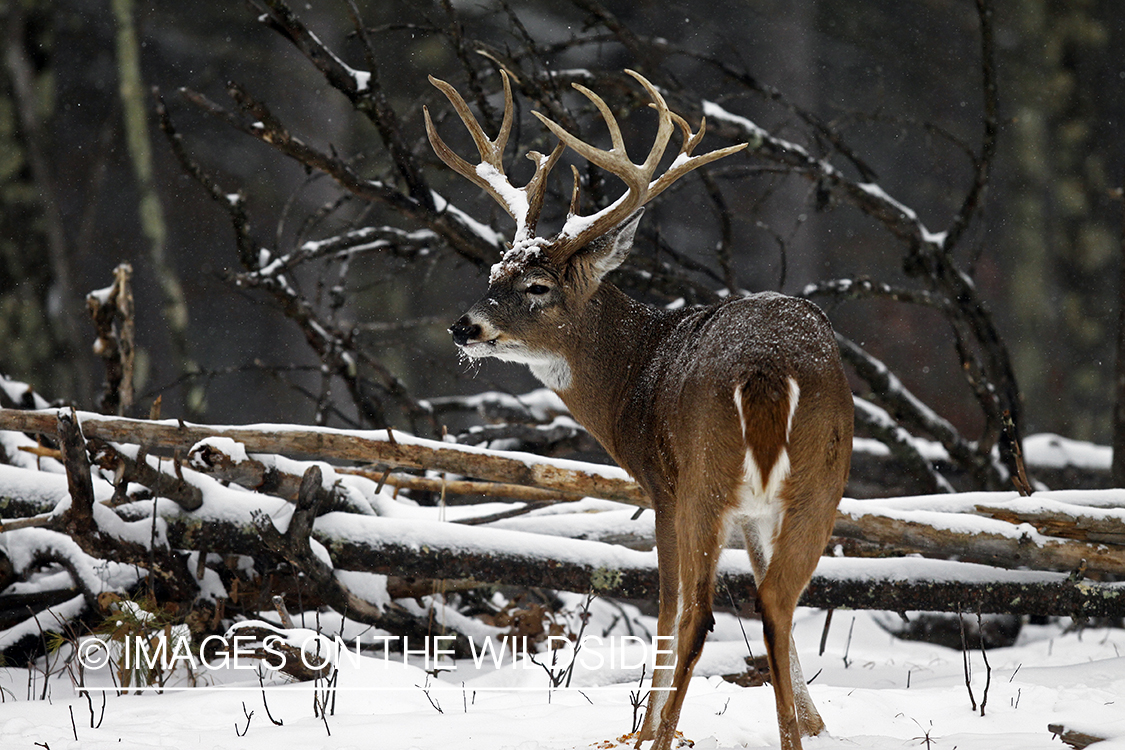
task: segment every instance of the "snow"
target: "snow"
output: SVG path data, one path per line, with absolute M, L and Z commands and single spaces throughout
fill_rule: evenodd
M 498 247 L 504 247 L 505 243 L 504 237 L 487 225 L 480 223 L 458 208 L 450 203 L 438 193 L 431 191 L 431 195 L 438 213 L 447 212 L 453 214 L 460 223 L 473 232 L 485 243 Z
M 8 399 L 17 404 L 22 404 L 26 399 L 30 401 L 30 406 L 36 409 L 45 409 L 51 405 L 42 397 L 36 393 L 25 383 L 11 379 L 6 375 L 0 373 L 0 390 L 4 391 Z
M 1112 462 L 1112 448 L 1108 446 L 1100 446 L 1088 442 L 1069 439 L 1055 434 L 1046 433 L 1026 437 L 1023 442 L 1023 449 L 1027 462 L 1034 465 L 1052 468 L 1063 468 L 1067 466 L 1082 468 L 1108 470 Z
M 229 458 L 234 465 L 249 460 L 244 445 L 230 438 L 222 437 L 210 437 L 196 443 L 189 451 L 192 464 L 201 468 L 206 468 L 198 454 L 207 446 L 220 452 Z
M 85 672 L 91 701 L 77 694 L 66 671 L 57 672 L 46 689 L 50 700 L 37 700 L 43 689 L 42 678 L 14 665 L 0 671 L 0 686 L 7 698 L 0 706 L 0 747 L 142 748 L 339 748 L 382 747 L 409 750 L 546 750 L 626 747 L 615 739 L 628 732 L 634 716 L 628 693 L 637 687 L 636 653 L 588 643 L 578 659 L 571 689 L 549 689 L 544 667 L 508 659 L 498 670 L 487 655 L 478 669 L 469 658 L 442 665 L 457 668 L 434 677 L 423 672 L 418 654 L 404 664 L 400 653 L 377 650 L 357 659 L 351 649 L 339 657 L 335 708 L 324 722 L 313 715 L 314 684 L 292 684 L 268 671 L 263 692 L 253 669 L 200 670 L 199 687 L 191 687 L 183 671 L 173 674 L 166 691 L 122 695 L 108 689 L 101 726 L 91 729 L 90 714 L 102 715 L 102 688 L 111 687 L 106 668 Z M 992 671 L 984 717 L 970 708 L 960 652 L 929 644 L 896 640 L 879 626 L 877 614 L 836 612 L 822 657 L 817 653 L 826 615 L 816 610 L 799 610 L 794 634 L 807 676 L 816 675 L 809 689 L 831 733 L 804 740 L 806 750 L 865 747 L 880 750 L 922 747 L 968 750 L 1057 750 L 1064 747 L 1046 728 L 1052 722 L 1098 734 L 1125 737 L 1125 658 L 1118 655 L 1125 642 L 1121 630 L 1101 628 L 1067 632 L 1061 623 L 1025 627 L 1016 645 L 987 652 Z M 760 750 L 779 746 L 771 687 L 741 688 L 717 676 L 740 670 L 748 648 L 732 616 L 721 613 L 687 693 L 679 728 L 701 750 Z M 970 652 L 973 691 L 979 703 L 984 694 L 986 673 L 980 651 Z M 595 600 L 589 633 L 607 625 L 612 610 Z M 753 653 L 762 654 L 760 622 L 743 622 Z M 1125 738 L 1098 747 L 1125 748 Z M 601 669 L 585 668 L 601 659 Z
M 517 221 L 516 237 L 521 239 L 525 235 L 529 209 L 529 204 L 525 190 L 515 188 L 503 173 L 494 166 L 486 162 L 482 162 L 477 165 L 475 170 L 478 176 L 482 178 L 502 200 L 507 211 Z
M 264 692 L 253 669 L 198 667 L 192 679 L 182 668 L 173 674 L 166 691 L 118 695 L 107 668 L 85 670 L 90 703 L 78 692 L 62 663 L 69 646 L 49 658 L 54 670 L 43 695 L 45 659 L 34 672 L 13 663 L 0 671 L 0 747 L 146 748 L 315 748 L 382 747 L 424 750 L 625 748 L 614 739 L 628 732 L 634 716 L 628 693 L 637 689 L 643 657 L 654 650 L 655 620 L 630 604 L 594 599 L 584 635 L 595 637 L 577 651 L 571 690 L 548 688 L 549 654 L 492 664 L 492 658 L 441 660 L 438 675 L 425 673 L 434 656 L 413 643 L 407 659 L 395 651 L 339 656 L 335 710 L 325 721 L 312 715 L 313 687 L 267 671 Z M 926 747 L 992 750 L 1063 747 L 1047 730 L 1048 723 L 1118 738 L 1099 747 L 1125 749 L 1125 630 L 1105 628 L 1074 629 L 1068 620 L 1025 626 L 1016 645 L 987 652 L 992 671 L 985 716 L 970 709 L 960 652 L 930 644 L 897 640 L 879 625 L 895 614 L 836 611 L 823 655 L 817 653 L 826 613 L 801 608 L 794 633 L 811 692 L 832 734 L 806 740 L 805 749 Z M 592 541 L 652 534 L 653 512 L 593 498 L 546 508 L 483 528 L 447 522 L 514 507 L 510 502 L 429 509 L 394 500 L 390 488 L 376 493 L 377 482 L 320 464 L 326 488 L 340 484 L 354 507 L 379 515 L 333 512 L 316 519 L 315 532 L 348 540 L 472 550 L 487 546 L 500 552 L 611 569 L 653 567 L 656 554 Z M 779 742 L 771 687 L 741 688 L 718 677 L 742 669 L 745 656 L 763 654 L 761 622 L 719 611 L 689 690 L 679 727 L 702 750 L 775 748 Z M 845 512 L 877 513 L 972 531 L 1017 534 L 1039 542 L 1038 532 L 969 513 L 984 505 L 1021 513 L 1063 511 L 1098 519 L 1125 520 L 1125 490 L 1049 491 L 1021 499 L 1016 492 L 983 492 L 843 502 Z M 1067 575 L 909 557 L 896 559 L 822 558 L 817 574 L 835 579 L 994 582 L 1062 581 Z M 125 591 L 140 579 L 136 567 L 91 559 L 67 536 L 38 527 L 0 533 L 0 549 L 18 572 L 31 566 L 41 550 L 66 563 L 90 594 Z M 286 501 L 227 486 L 185 466 L 183 475 L 202 490 L 203 503 L 192 519 L 247 522 L 254 511 L 263 512 L 284 532 L 294 507 Z M 54 464 L 25 454 L 25 469 L 0 465 L 0 486 L 33 496 L 54 514 L 68 507 L 65 478 Z M 169 500 L 145 501 L 161 518 L 129 522 L 101 504 L 93 509 L 101 531 L 145 545 L 164 538 L 165 520 L 184 511 Z M 466 633 L 477 652 L 507 633 L 486 621 L 467 617 L 433 596 L 395 604 Z M 1107 450 L 1053 436 L 1034 436 L 1025 442 L 1028 460 L 1105 468 Z M 317 631 L 373 646 L 386 633 L 329 613 L 296 613 L 301 629 L 285 635 L 299 646 Z M 85 596 L 78 595 L 2 634 L 0 648 L 54 630 L 86 609 Z M 385 576 L 341 570 L 335 574 L 355 594 L 383 608 L 391 603 Z M 71 573 L 52 565 L 5 593 L 67 587 Z M 530 465 L 539 463 L 625 478 L 619 469 L 503 452 Z M 578 632 L 585 597 L 564 592 L 563 632 Z M 749 573 L 746 552 L 727 549 L 719 562 L 723 572 Z M 973 690 L 979 702 L 985 691 L 985 665 L 978 649 L 970 654 Z M 200 584 L 203 598 L 225 598 L 222 580 L 209 568 Z M 293 474 L 302 474 L 312 462 L 253 455 Z M 207 443 L 240 461 L 249 458 L 240 444 L 212 439 Z M 547 411 L 558 406 L 544 395 L 520 402 Z M 105 717 L 98 729 L 90 728 L 90 712 L 98 713 L 105 688 Z M 113 487 L 96 476 L 95 497 L 105 501 Z M 399 444 L 430 444 L 403 433 L 394 433 Z M 369 439 L 386 437 L 382 431 L 353 433 Z M 442 447 L 484 453 L 483 449 L 434 443 Z M 313 541 L 315 554 L 328 561 L 323 544 Z M 199 554 L 193 552 L 187 566 L 195 571 Z M 266 706 L 283 726 L 266 719 Z
M 632 195 L 634 189 L 630 188 L 611 204 L 597 212 L 588 216 L 582 216 L 575 214 L 569 215 L 557 236 L 558 240 L 567 240 L 576 238 L 585 234 L 593 225 L 604 217 L 612 213 L 627 199 Z
M 548 240 L 543 238 L 528 238 L 514 244 L 512 248 L 507 251 L 499 262 L 495 263 L 490 269 L 489 284 L 494 284 L 503 279 L 518 273 L 525 269 L 529 263 L 541 255 L 542 248 L 548 244 Z M 516 230 L 518 237 L 520 229 Z
M 467 409 L 483 410 L 491 406 L 497 408 L 521 412 L 526 411 L 533 420 L 543 422 L 558 414 L 569 414 L 566 405 L 556 393 L 546 388 L 539 388 L 529 392 L 517 395 L 496 391 L 486 391 L 475 395 L 448 397 L 443 397 L 421 402 L 425 406 L 432 409 L 445 404 L 456 403 Z M 449 442 L 455 442 L 453 438 L 449 437 Z

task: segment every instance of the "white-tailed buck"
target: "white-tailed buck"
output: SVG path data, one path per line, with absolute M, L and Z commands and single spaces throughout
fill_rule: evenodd
M 549 156 L 531 152 L 537 170 L 525 188 L 515 188 L 506 176 L 502 157 L 514 118 L 510 84 L 504 74 L 506 106 L 498 138 L 489 139 L 452 85 L 429 78 L 447 96 L 474 139 L 482 161 L 474 166 L 453 153 L 439 136 L 427 112 L 424 117 L 430 142 L 443 162 L 493 196 L 517 223 L 512 247 L 492 269 L 487 294 L 450 328 L 454 341 L 469 358 L 490 357 L 527 364 L 538 379 L 559 394 L 573 415 L 646 490 L 654 506 L 660 582 L 659 634 L 673 637 L 670 655 L 659 660 L 644 725 L 636 745 L 654 738 L 654 750 L 669 750 L 694 664 L 713 625 L 712 604 L 716 564 L 729 532 L 737 524 L 744 535 L 756 581 L 783 749 L 800 749 L 800 735 L 817 735 L 825 727 L 807 691 L 791 636 L 793 612 L 827 542 L 849 470 L 853 428 L 852 400 L 829 321 L 812 303 L 774 293 L 736 296 L 710 307 L 659 309 L 638 303 L 602 279 L 626 259 L 645 204 L 686 173 L 741 149 L 745 144 L 692 157 L 706 126 L 695 133 L 644 77 L 626 71 L 646 89 L 660 118 L 655 142 L 642 165 L 630 161 L 616 120 L 600 96 L 574 84 L 601 111 L 614 145 L 607 151 L 585 144 L 539 113 L 533 113 L 562 141 Z M 571 210 L 560 232 L 549 238 L 535 236 L 548 174 L 566 147 L 621 179 L 628 188 L 622 197 L 592 216 L 578 216 L 577 169 Z M 653 174 L 677 125 L 684 138 L 680 153 L 660 177 Z

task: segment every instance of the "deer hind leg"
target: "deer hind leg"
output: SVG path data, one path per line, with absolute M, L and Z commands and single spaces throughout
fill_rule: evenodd
M 788 642 L 790 681 L 799 732 L 801 736 L 815 736 L 824 731 L 825 725 L 811 698 L 801 667 L 795 643 L 793 639 L 790 626 Z M 745 516 L 742 519 L 742 528 L 755 579 L 759 584 L 759 592 L 768 570 L 773 548 L 773 540 L 776 535 L 776 518 L 761 518 Z M 772 645 L 767 637 L 767 652 Z M 771 671 L 776 666 L 771 663 Z
M 680 554 L 678 575 L 679 593 L 676 615 L 675 663 L 669 692 L 660 713 L 652 750 L 670 750 L 690 678 L 708 634 L 713 628 L 712 604 L 715 572 L 726 529 L 721 507 L 713 507 L 708 513 L 706 499 L 691 505 L 696 498 L 679 498 L 684 507 L 693 508 L 693 513 L 683 513 L 677 520 L 677 539 L 680 550 L 689 550 L 692 554 Z M 702 498 L 722 498 L 723 493 L 703 493 Z
M 664 706 L 670 694 L 677 651 L 676 635 L 679 606 L 679 563 L 677 554 L 675 520 L 674 515 L 664 508 L 673 506 L 661 504 L 657 513 L 656 528 L 659 580 L 658 650 L 652 676 L 652 689 L 649 694 L 644 721 L 635 746 L 639 749 L 642 742 L 654 739 Z
M 793 615 L 800 595 L 814 571 L 827 535 L 820 527 L 812 528 L 806 514 L 790 511 L 782 521 L 772 545 L 763 545 L 760 531 L 746 533 L 752 561 L 764 554 L 753 550 L 765 547 L 767 567 L 760 575 L 755 562 L 759 602 L 762 615 L 767 653 L 774 688 L 782 750 L 801 750 L 800 735 L 816 735 L 825 729 L 824 723 L 814 705 L 804 680 L 792 635 Z M 792 503 L 792 511 L 798 511 L 798 503 Z

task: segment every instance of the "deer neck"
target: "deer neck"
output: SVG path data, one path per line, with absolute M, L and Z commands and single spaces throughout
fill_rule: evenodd
M 557 363 L 553 366 L 565 371 L 566 379 L 556 387 L 546 383 L 557 392 L 573 415 L 610 453 L 620 464 L 625 452 L 618 443 L 627 438 L 622 428 L 631 410 L 652 386 L 652 364 L 675 314 L 637 302 L 610 284 L 602 284 L 564 333 Z M 540 379 L 546 381 L 540 372 L 535 372 Z

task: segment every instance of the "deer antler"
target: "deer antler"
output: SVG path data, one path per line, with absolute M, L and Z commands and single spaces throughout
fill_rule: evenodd
M 503 163 L 503 155 L 512 126 L 514 106 L 508 74 L 501 69 L 505 96 L 505 109 L 500 131 L 495 139 L 489 139 L 461 96 L 449 83 L 429 75 L 430 82 L 445 94 L 472 136 L 482 160 L 480 164 L 475 167 L 452 151 L 439 136 L 426 107 L 423 111 L 428 137 L 437 156 L 449 167 L 489 193 L 516 222 L 515 245 L 534 237 L 546 186 L 546 178 L 566 147 L 561 143 L 546 157 L 537 151 L 528 152 L 527 157 L 536 162 L 536 170 L 530 181 L 522 188 L 515 188 L 506 175 Z
M 650 152 L 642 164 L 634 164 L 628 156 L 618 123 L 606 103 L 594 92 L 576 82 L 572 85 L 590 100 L 600 112 L 608 127 L 613 146 L 608 150 L 599 149 L 579 139 L 539 112 L 532 113 L 564 143 L 592 163 L 619 177 L 627 186 L 627 192 L 611 205 L 588 217 L 577 216 L 577 196 L 578 186 L 576 178 L 570 214 L 563 228 L 551 242 L 551 255 L 557 261 L 563 261 L 592 240 L 611 229 L 662 192 L 682 176 L 695 169 L 745 148 L 745 143 L 720 149 L 693 157 L 691 153 L 705 134 L 705 118 L 701 123 L 699 131 L 693 134 L 686 120 L 671 111 L 656 87 L 636 71 L 625 71 L 646 89 L 653 101 L 650 106 L 657 110 L 659 117 L 658 131 Z M 679 154 L 669 169 L 654 182 L 652 178 L 670 139 L 674 126 L 679 126 L 683 135 L 683 143 Z
M 481 158 L 481 164 L 474 166 L 454 153 L 439 136 L 427 109 L 423 107 L 427 135 L 436 154 L 449 167 L 489 193 L 517 223 L 513 246 L 517 250 L 534 238 L 545 192 L 547 176 L 567 146 L 594 164 L 619 177 L 627 185 L 627 192 L 611 205 L 588 217 L 578 215 L 578 176 L 574 168 L 575 181 L 570 211 L 563 227 L 553 239 L 540 242 L 557 262 L 564 261 L 595 238 L 610 230 L 690 171 L 743 149 L 747 144 L 739 144 L 696 156 L 690 155 L 704 136 L 706 122 L 702 119 L 698 132 L 693 133 L 686 120 L 669 109 L 665 100 L 653 84 L 633 70 L 624 71 L 645 87 L 659 116 L 658 132 L 648 155 L 642 164 L 635 164 L 629 159 L 617 120 L 601 97 L 582 85 L 574 83 L 574 87 L 588 98 L 600 112 L 609 130 L 613 148 L 607 150 L 598 149 L 572 135 L 556 123 L 536 111 L 532 113 L 561 141 L 548 157 L 533 151 L 526 155 L 536 163 L 536 172 L 524 188 L 515 188 L 506 176 L 503 164 L 503 154 L 512 126 L 514 106 L 508 73 L 501 70 L 505 96 L 505 109 L 500 131 L 495 139 L 489 139 L 459 93 L 448 83 L 430 76 L 429 81 L 445 94 L 472 136 Z M 665 173 L 653 181 L 653 177 L 676 126 L 682 131 L 683 141 L 679 154 Z

